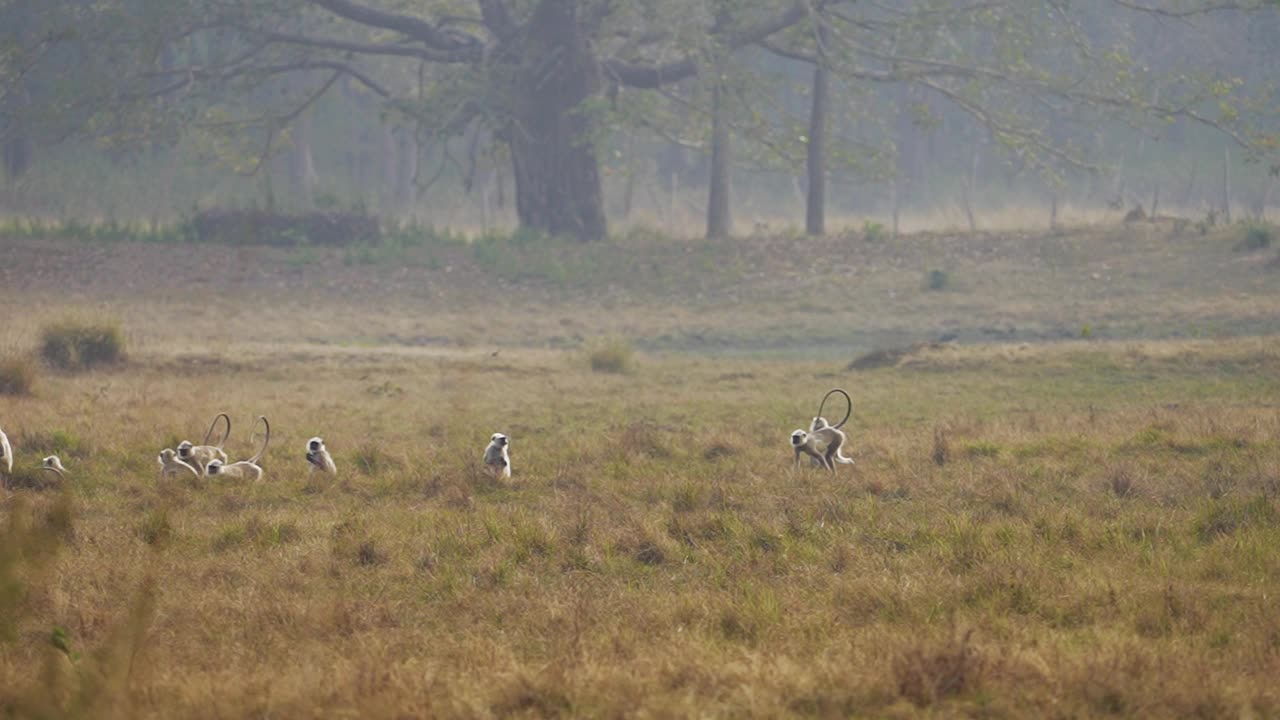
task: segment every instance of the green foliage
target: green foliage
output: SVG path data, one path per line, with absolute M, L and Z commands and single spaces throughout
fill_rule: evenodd
M 0 359 L 0 395 L 19 396 L 30 395 L 37 380 L 37 369 L 35 361 L 29 355 L 13 355 Z
M 1274 243 L 1276 231 L 1273 225 L 1259 221 L 1251 221 L 1243 225 L 1242 236 L 1237 247 L 1245 251 L 1253 251 L 1269 249 Z
M 881 223 L 865 220 L 863 227 L 863 235 L 866 242 L 877 243 L 883 241 L 886 235 L 885 226 Z
M 932 269 L 927 272 L 925 276 L 925 288 L 932 291 L 939 291 L 947 288 L 949 281 L 949 275 L 944 271 L 936 269 Z
M 634 349 L 631 343 L 624 338 L 615 337 L 592 342 L 587 349 L 589 363 L 592 371 L 606 373 L 627 373 L 633 369 L 634 357 Z
M 108 320 L 94 322 L 77 319 L 67 319 L 43 328 L 39 354 L 46 364 L 57 369 L 73 371 L 89 370 L 100 366 L 116 364 L 125 358 L 125 341 L 122 327 L 118 321 Z

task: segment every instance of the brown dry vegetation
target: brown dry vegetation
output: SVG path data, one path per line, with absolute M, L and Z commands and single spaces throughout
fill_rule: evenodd
M 15 632 L 0 648 L 0 708 L 19 717 L 66 714 L 126 717 L 700 716 L 1269 717 L 1280 715 L 1280 504 L 1280 344 L 1272 336 L 1226 340 L 1121 340 L 925 347 L 874 371 L 841 371 L 848 361 L 640 352 L 628 374 L 592 372 L 580 349 L 545 349 L 551 334 L 639 327 L 679 332 L 690 324 L 640 281 L 611 291 L 634 298 L 603 321 L 596 306 L 566 303 L 537 283 L 465 277 L 495 293 L 488 314 L 462 300 L 422 306 L 372 287 L 390 268 L 343 269 L 371 289 L 297 312 L 284 264 L 242 289 L 267 305 L 202 289 L 81 287 L 82 298 L 34 308 L 6 332 L 5 345 L 34 343 L 40 318 L 98 298 L 126 320 L 129 362 L 90 374 L 46 376 L 34 397 L 0 397 L 0 420 L 24 468 L 57 451 L 71 470 L 67 491 L 21 489 L 4 501 L 0 580 L 14 557 L 26 591 L 0 603 Z M 233 457 L 250 455 L 249 417 L 268 413 L 275 432 L 264 484 L 158 482 L 155 452 L 203 432 L 215 408 L 234 414 Z M 1132 289 L 1143 305 L 1101 299 L 1129 317 L 1176 315 L 1171 303 L 1223 308 L 1233 327 L 1248 329 L 1277 309 L 1275 290 L 1248 283 L 1258 270 L 1220 248 L 1218 259 L 1248 291 L 1194 285 L 1176 296 L 1159 284 Z M 859 463 L 835 476 L 791 467 L 786 437 L 830 385 L 849 387 L 857 400 L 849 448 Z M 989 279 L 975 259 L 969 288 L 947 292 L 973 315 L 1050 313 L 1033 299 L 1020 309 L 1002 290 L 1008 268 L 995 258 Z M 742 304 L 696 322 L 743 318 L 724 332 L 767 336 L 777 285 L 742 286 Z M 478 455 L 494 430 L 510 434 L 515 478 L 501 484 L 480 473 Z M 337 481 L 309 475 L 301 456 L 306 437 L 323 434 L 341 469 Z M 430 347 L 370 339 L 390 327 L 469 340 Z M 910 335 L 934 332 L 921 308 L 879 320 Z M 115 248 L 63 247 L 72 259 L 98 252 L 109 278 Z M 171 320 L 204 302 L 218 308 L 183 328 Z M 36 289 L 4 287 L 6 308 Z M 1042 267 L 1026 287 L 1055 282 L 1056 272 Z M 280 339 L 247 322 L 261 310 Z M 73 659 L 49 644 L 58 627 Z M 482 343 L 464 319 L 502 341 Z M 526 331 L 545 347 L 520 347 Z M 865 308 L 841 308 L 845 324 Z M 466 282 L 443 292 L 463 299 Z

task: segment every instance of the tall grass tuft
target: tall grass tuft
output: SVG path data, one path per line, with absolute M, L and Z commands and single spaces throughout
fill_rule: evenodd
M 118 321 L 108 320 L 93 322 L 77 319 L 67 319 L 43 328 L 40 355 L 46 364 L 57 369 L 73 371 L 87 370 L 96 367 L 115 364 L 123 360 L 125 355 L 125 341 L 123 329 Z
M 0 395 L 17 396 L 23 396 L 30 395 L 34 387 L 37 377 L 37 371 L 36 364 L 31 357 L 23 355 L 14 355 L 0 359 Z

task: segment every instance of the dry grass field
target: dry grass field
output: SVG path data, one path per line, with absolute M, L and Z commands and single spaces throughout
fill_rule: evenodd
M 41 370 L 31 396 L 0 396 L 0 422 L 17 452 L 16 487 L 0 504 L 0 717 L 447 717 L 1280 717 L 1280 276 L 1274 251 L 1239 252 L 1228 230 L 1204 235 L 1144 227 L 1043 236 L 770 238 L 703 244 L 649 239 L 601 247 L 405 248 L 363 259 L 330 252 L 2 240 L 0 356 L 34 348 L 42 327 L 65 316 L 119 318 L 130 344 L 123 364 L 80 374 Z M 266 413 L 274 430 L 263 483 L 159 481 L 154 456 L 184 438 L 198 439 L 217 410 L 233 416 L 232 458 L 251 455 L 250 418 Z M 849 450 L 858 463 L 833 475 L 792 464 L 787 438 L 832 385 L 854 394 Z M 480 472 L 479 455 L 493 431 L 510 434 L 514 477 L 501 483 Z M 862 371 L 845 368 L 862 351 L 931 340 L 948 332 L 961 342 L 917 347 Z M 302 444 L 323 434 L 340 468 L 336 480 L 308 474 Z M 55 451 L 69 468 L 64 486 L 39 487 L 31 467 Z M 945 287 L 929 289 L 929 270 L 945 272 Z

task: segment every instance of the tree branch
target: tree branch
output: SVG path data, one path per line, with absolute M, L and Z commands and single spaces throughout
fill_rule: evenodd
M 444 31 L 418 17 L 380 10 L 349 0 L 308 0 L 312 4 L 343 18 L 362 25 L 390 30 L 401 33 L 434 49 L 457 55 L 457 62 L 478 62 L 481 58 L 482 42 L 476 37 L 456 31 Z
M 652 89 L 693 76 L 697 73 L 698 63 L 694 57 L 687 56 L 681 59 L 658 64 L 643 64 L 612 58 L 603 63 L 604 71 L 618 82 L 632 87 Z M 732 50 L 760 41 L 795 24 L 806 16 L 806 5 L 801 2 L 795 2 L 786 10 L 740 31 L 725 35 L 722 40 L 725 47 Z

